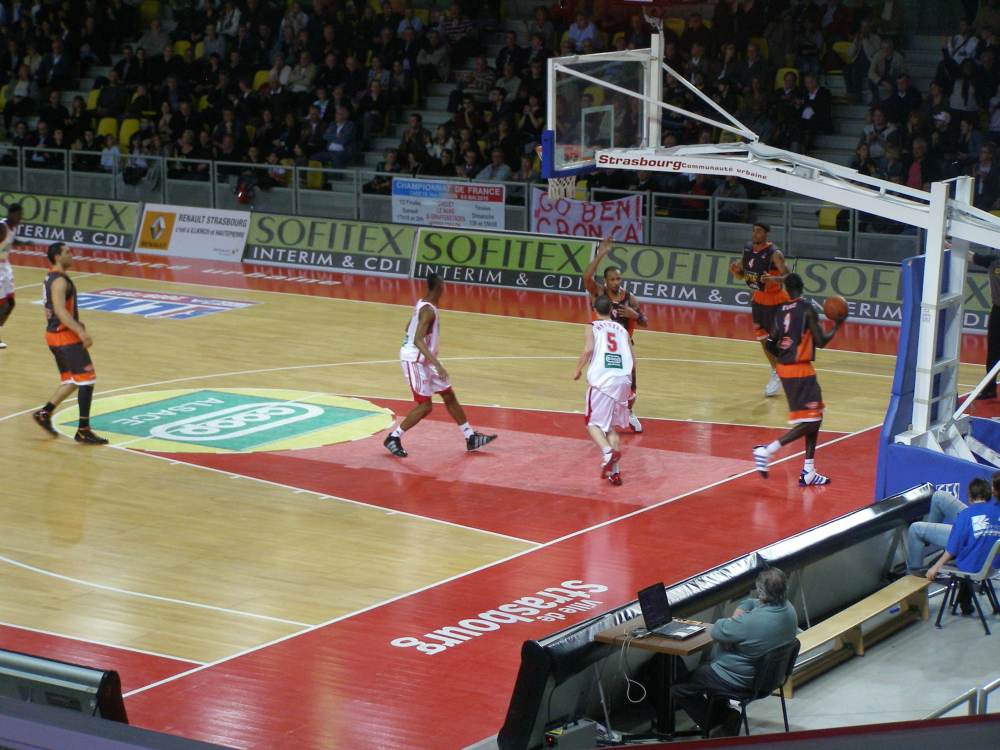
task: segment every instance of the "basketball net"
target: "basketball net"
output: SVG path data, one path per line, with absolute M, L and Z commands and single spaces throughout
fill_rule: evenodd
M 576 179 L 575 175 L 563 177 L 553 177 L 548 179 L 548 196 L 553 199 L 565 198 L 574 200 L 576 191 Z

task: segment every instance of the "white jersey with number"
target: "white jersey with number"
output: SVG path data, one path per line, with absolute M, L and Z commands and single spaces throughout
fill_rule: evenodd
M 430 307 L 434 317 L 431 325 L 424 339 L 427 347 L 434 356 L 438 356 L 439 334 L 439 317 L 437 309 L 429 302 L 421 299 L 415 307 L 410 321 L 407 327 L 406 334 L 400 350 L 400 360 L 407 362 L 424 362 L 425 358 L 414 343 L 419 322 L 420 311 L 425 307 Z
M 599 319 L 591 323 L 594 339 L 594 349 L 587 372 L 587 381 L 590 386 L 600 389 L 604 386 L 617 383 L 624 379 L 630 381 L 633 364 L 633 359 L 627 330 L 617 322 Z
M 6 231 L 2 240 L 0 240 L 0 254 L 4 254 L 3 259 L 0 259 L 0 300 L 4 299 L 14 293 L 14 279 L 12 267 L 8 259 L 5 254 L 9 251 L 10 245 L 14 242 L 16 234 L 15 230 L 8 225 L 6 219 L 2 219 L 0 223 Z

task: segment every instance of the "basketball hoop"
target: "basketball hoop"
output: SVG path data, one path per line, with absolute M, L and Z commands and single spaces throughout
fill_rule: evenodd
M 575 175 L 563 177 L 553 177 L 548 179 L 548 197 L 554 199 L 564 198 L 571 199 L 575 199 L 576 185 L 576 179 Z

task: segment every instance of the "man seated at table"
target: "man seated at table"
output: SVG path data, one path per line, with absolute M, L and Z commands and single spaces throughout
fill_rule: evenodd
M 756 582 L 757 598 L 748 598 L 741 603 L 732 616 L 715 621 L 710 635 L 722 647 L 713 662 L 699 667 L 683 681 L 672 688 L 671 693 L 679 707 L 684 709 L 694 722 L 703 729 L 708 727 L 710 736 L 735 736 L 739 731 L 741 715 L 725 701 L 717 700 L 709 713 L 709 699 L 705 691 L 747 691 L 752 685 L 757 663 L 766 652 L 790 642 L 797 635 L 797 614 L 786 598 L 787 578 L 781 570 L 773 568 L 761 571 Z

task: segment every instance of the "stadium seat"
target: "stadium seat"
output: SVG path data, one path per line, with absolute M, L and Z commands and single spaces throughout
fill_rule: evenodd
M 749 40 L 758 46 L 760 56 L 766 60 L 769 60 L 769 46 L 767 40 L 762 37 L 754 37 Z
M 796 81 L 796 85 L 799 85 L 801 79 L 799 69 L 792 67 L 786 67 L 778 70 L 776 74 L 774 89 L 778 89 L 783 87 L 783 79 L 786 73 L 791 72 L 795 74 Z
M 93 89 L 88 93 L 87 104 L 87 109 L 92 111 L 96 109 L 100 91 L 99 89 Z
M 265 84 L 269 82 L 269 70 L 260 70 L 255 73 L 253 81 L 253 89 L 258 90 Z
M 425 8 L 420 8 L 418 9 L 414 9 L 414 16 L 422 21 L 425 27 L 427 26 L 430 20 L 430 11 Z
M 183 57 L 185 53 L 191 46 L 190 41 L 184 40 L 178 40 L 180 41 L 175 41 L 173 46 L 174 50 L 174 54 L 179 57 Z
M 307 163 L 309 168 L 306 172 L 306 188 L 313 190 L 322 190 L 324 179 L 323 166 L 320 161 L 311 160 Z
M 98 127 L 97 136 L 102 138 L 107 135 L 110 134 L 117 138 L 118 136 L 118 121 L 112 117 L 101 118 Z
M 702 24 L 705 28 L 710 29 L 712 28 L 712 24 L 711 20 L 707 19 L 703 19 Z
M 202 112 L 209 108 L 209 101 L 207 95 L 203 95 L 198 102 L 198 111 Z
M 252 143 L 255 137 L 257 130 L 256 126 L 249 125 L 245 125 L 245 131 L 247 135 L 248 140 Z
M 833 44 L 833 49 L 845 64 L 851 62 L 849 51 L 852 43 L 845 41 L 840 41 Z
M 603 104 L 605 96 L 605 92 L 603 88 L 597 85 L 593 85 L 585 88 L 583 92 L 585 94 L 589 94 L 593 96 L 595 106 L 599 106 Z
M 7 96 L 9 89 L 9 84 L 5 85 L 0 90 L 0 112 L 6 107 L 7 101 Z
M 159 17 L 161 8 L 158 0 L 143 0 L 140 6 L 140 19 L 142 26 L 148 28 L 153 20 Z
M 842 208 L 830 206 L 821 208 L 818 213 L 818 225 L 820 229 L 827 230 L 837 230 L 837 218 Z
M 675 33 L 679 37 L 682 35 L 686 27 L 686 20 L 679 18 L 664 18 L 664 26 Z
M 120 148 L 125 152 L 130 148 L 130 139 L 140 128 L 140 120 L 133 118 L 127 118 L 121 124 L 118 136 Z
M 199 41 L 195 46 L 194 50 L 194 55 L 195 59 L 201 59 L 204 55 L 204 42 Z
M 621 31 L 616 33 L 612 39 L 612 49 L 616 49 L 616 46 L 619 39 L 625 39 L 625 32 Z

